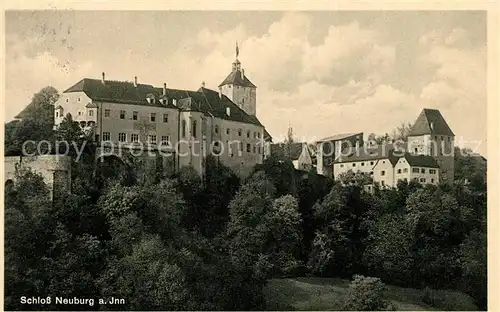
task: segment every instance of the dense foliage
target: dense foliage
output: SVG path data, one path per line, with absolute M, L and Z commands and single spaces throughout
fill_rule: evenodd
M 41 177 L 31 171 L 19 171 L 14 183 L 5 186 L 5 308 L 9 310 L 72 310 L 81 309 L 104 310 L 257 310 L 265 308 L 262 290 L 268 278 L 305 276 L 354 278 L 345 308 L 374 310 L 391 308 L 385 300 L 383 283 L 429 290 L 425 299 L 430 303 L 439 301 L 433 289 L 454 289 L 473 295 L 480 308 L 486 308 L 487 261 L 486 218 L 486 167 L 466 156 L 456 157 L 457 176 L 455 185 L 424 186 L 414 182 L 400 182 L 394 189 L 380 189 L 375 185 L 373 192 L 366 192 L 364 186 L 371 181 L 365 176 L 348 171 L 337 184 L 312 172 L 296 171 L 289 160 L 270 157 L 245 181 L 241 181 L 230 169 L 210 158 L 206 162 L 206 173 L 202 178 L 193 168 L 185 167 L 173 175 L 135 159 L 124 161 L 112 158 L 95 162 L 95 146 L 84 137 L 77 123 L 67 116 L 57 131 L 33 133 L 38 126 L 29 118 L 16 125 L 6 124 L 6 146 L 13 149 L 23 140 L 53 139 L 76 142 L 70 153 L 75 156 L 78 149 L 83 151 L 72 166 L 72 194 L 56 193 L 51 201 L 50 191 Z M 22 305 L 20 296 L 49 296 L 96 298 L 95 306 L 39 305 Z M 110 305 L 98 300 L 112 297 L 124 299 L 124 304 Z M 53 101 L 51 97 L 36 97 L 39 101 Z M 407 132 L 402 126 L 401 137 Z

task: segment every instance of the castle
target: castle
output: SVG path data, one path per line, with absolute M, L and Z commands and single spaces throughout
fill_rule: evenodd
M 318 173 L 338 179 L 343 174 L 350 170 L 367 174 L 372 178 L 373 182 L 377 182 L 383 187 L 396 187 L 399 180 L 415 180 L 423 184 L 453 183 L 454 175 L 454 134 L 438 109 L 423 109 L 408 134 L 406 142 L 388 142 L 380 144 L 363 143 L 363 133 L 346 134 L 324 139 L 317 142 Z
M 68 114 L 88 132 L 102 149 L 118 146 L 122 149 L 144 149 L 156 151 L 171 159 L 175 170 L 184 166 L 192 166 L 198 173 L 203 174 L 207 155 L 212 154 L 241 177 L 247 177 L 255 165 L 261 163 L 268 151 L 271 138 L 265 128 L 256 116 L 256 87 L 245 74 L 238 57 L 238 49 L 229 75 L 220 83 L 218 91 L 205 88 L 205 83 L 196 91 L 167 88 L 166 83 L 161 87 L 138 83 L 137 77 L 131 82 L 106 80 L 105 72 L 100 79 L 84 78 L 63 92 L 56 103 L 54 112 L 55 126 L 59 125 Z

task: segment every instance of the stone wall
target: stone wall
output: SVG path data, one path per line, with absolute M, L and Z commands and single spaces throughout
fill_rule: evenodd
M 41 175 L 51 192 L 55 189 L 65 189 L 70 191 L 71 185 L 71 164 L 72 160 L 70 156 L 56 155 L 42 155 L 38 156 L 13 156 L 4 158 L 4 184 L 9 180 L 16 181 L 16 171 L 22 168 L 25 169 L 29 168 L 32 171 Z

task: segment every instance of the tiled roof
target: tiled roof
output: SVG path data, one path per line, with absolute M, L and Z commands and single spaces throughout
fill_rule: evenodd
M 409 153 L 405 153 L 405 158 L 406 160 L 410 166 L 420 167 L 439 168 L 439 166 L 436 160 L 432 156 L 426 155 L 413 155 Z
M 454 134 L 441 114 L 439 110 L 433 109 L 424 109 L 418 117 L 409 133 L 409 136 L 416 136 L 428 134 L 435 135 L 439 135 L 454 136 Z
M 218 91 L 202 88 L 196 91 L 173 89 L 167 88 L 166 90 L 168 101 L 167 107 L 176 108 L 183 110 L 198 111 L 218 118 L 263 126 L 255 116 L 250 116 L 223 94 L 220 98 Z M 143 84 L 137 84 L 137 87 L 131 82 L 112 81 L 106 80 L 104 85 L 101 80 L 85 78 L 63 92 L 83 92 L 93 100 L 127 104 L 131 104 L 160 107 L 166 107 L 157 100 L 150 103 L 147 100 L 148 97 L 163 98 L 163 88 L 156 88 L 151 85 Z M 230 116 L 226 114 L 226 107 L 230 107 Z M 173 99 L 177 100 L 177 105 L 173 105 Z
M 361 139 L 363 139 L 363 134 L 362 132 L 360 133 L 349 133 L 339 134 L 318 140 L 317 143 L 324 142 L 333 141 L 337 141 L 352 137 L 357 135 L 361 135 Z
M 344 149 L 340 158 L 338 156 L 334 163 L 356 162 L 359 161 L 373 160 L 384 159 L 389 159 L 393 165 L 396 163 L 399 157 L 398 152 L 405 147 L 401 145 L 394 146 L 393 144 L 381 144 L 372 146 L 366 145 L 362 146 L 357 149 L 353 147 Z M 400 151 L 399 154 L 403 154 Z
M 286 155 L 286 149 L 288 148 L 287 143 L 277 143 L 275 144 L 271 144 L 271 155 L 279 157 L 285 157 Z M 291 160 L 298 160 L 302 152 L 303 146 L 304 143 L 292 143 L 289 145 L 290 150 L 289 154 Z
M 257 87 L 245 76 L 247 75 L 242 75 L 242 71 L 238 69 L 234 69 L 224 80 L 219 86 L 219 87 L 230 84 L 235 85 L 246 87 L 250 87 L 255 88 Z

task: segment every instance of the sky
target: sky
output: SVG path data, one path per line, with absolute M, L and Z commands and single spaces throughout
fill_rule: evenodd
M 100 78 L 103 71 L 108 79 L 132 81 L 137 75 L 139 82 L 161 87 L 165 83 L 172 88 L 197 90 L 204 81 L 207 88 L 215 89 L 229 73 L 235 57 L 235 42 L 239 45 L 239 58 L 246 75 L 257 87 L 257 116 L 277 142 L 284 138 L 290 125 L 298 140 L 310 142 L 339 133 L 359 132 L 383 134 L 391 131 L 403 122 L 413 123 L 424 107 L 439 109 L 455 134 L 457 140 L 486 156 L 487 120 L 487 61 L 486 15 L 485 11 L 339 11 L 288 12 L 272 11 L 61 11 L 6 11 L 6 98 L 5 117 L 10 120 L 28 104 L 33 94 L 45 86 L 52 85 L 61 92 L 83 78 Z

